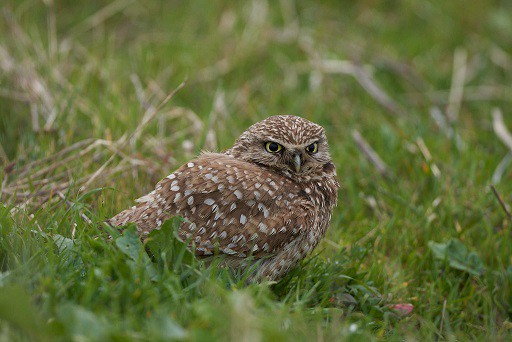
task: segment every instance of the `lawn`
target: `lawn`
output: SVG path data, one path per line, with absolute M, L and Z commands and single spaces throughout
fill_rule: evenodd
M 512 3 L 505 1 L 322 1 L 116 1 L 4 0 L 1 5 L 0 41 L 0 340 L 99 340 L 233 340 L 237 341 L 414 340 L 512 340 L 512 134 Z M 253 123 L 273 114 L 298 114 L 325 127 L 342 187 L 327 236 L 312 254 L 277 284 L 245 284 L 244 275 L 201 263 L 174 237 L 176 221 L 169 221 L 143 246 L 130 226 L 124 233 L 98 230 L 104 220 L 133 204 L 134 199 L 152 190 L 155 183 L 203 150 L 221 151 L 231 146 L 237 136 Z

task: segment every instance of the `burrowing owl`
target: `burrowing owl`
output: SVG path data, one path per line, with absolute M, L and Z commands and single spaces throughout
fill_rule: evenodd
M 196 256 L 205 257 L 218 253 L 225 255 L 226 263 L 232 267 L 242 267 L 249 256 L 260 261 L 255 279 L 278 280 L 311 251 L 315 248 L 325 234 L 333 208 L 337 203 L 337 192 L 339 188 L 334 165 L 331 160 L 325 133 L 322 127 L 303 118 L 295 116 L 273 116 L 251 126 L 236 141 L 233 147 L 222 153 L 204 153 L 184 165 L 158 183 L 155 190 L 137 200 L 138 204 L 106 221 L 113 226 L 120 226 L 130 222 L 135 223 L 143 240 L 152 229 L 158 229 L 164 221 L 172 216 L 181 216 L 185 218 L 179 230 L 180 239 L 194 244 Z

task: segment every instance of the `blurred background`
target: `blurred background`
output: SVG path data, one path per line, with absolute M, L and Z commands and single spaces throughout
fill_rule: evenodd
M 325 126 L 341 183 L 340 200 L 330 231 L 320 249 L 327 257 L 347 248 L 362 248 L 359 267 L 381 292 L 412 303 L 438 327 L 448 309 L 453 315 L 450 329 L 473 332 L 491 329 L 510 329 L 512 267 L 510 228 L 512 124 L 512 2 L 495 0 L 321 1 L 145 1 L 127 0 L 105 1 L 3 0 L 1 6 L 0 35 L 0 154 L 2 203 L 35 213 L 42 207 L 64 206 L 63 198 L 76 198 L 96 188 L 102 191 L 83 199 L 88 219 L 98 222 L 132 203 L 132 199 L 152 189 L 156 182 L 203 149 L 220 151 L 231 146 L 236 137 L 251 124 L 273 114 L 297 114 Z M 456 273 L 452 284 L 439 284 L 435 279 L 441 276 L 430 241 L 447 242 L 454 238 L 479 256 L 482 264 L 467 266 L 479 275 L 483 267 L 490 272 L 474 281 Z M 72 234 L 72 228 L 60 225 L 61 233 Z M 446 298 L 454 298 L 446 310 Z M 481 303 L 474 293 L 485 297 Z
M 236 136 L 252 123 L 272 114 L 297 114 L 324 125 L 328 131 L 341 175 L 349 178 L 373 171 L 371 165 L 359 160 L 358 144 L 352 137 L 354 128 L 360 132 L 393 170 L 399 174 L 416 167 L 414 159 L 425 158 L 417 150 L 417 137 L 436 150 L 442 148 L 442 156 L 436 151 L 433 155 L 449 165 L 462 162 L 453 152 L 472 150 L 480 161 L 498 163 L 507 151 L 492 132 L 491 110 L 496 107 L 507 109 L 512 97 L 510 84 L 512 25 L 510 5 L 507 1 L 474 1 L 469 5 L 461 1 L 353 2 L 326 1 L 321 4 L 289 1 L 210 2 L 206 1 L 93 1 L 81 4 L 64 1 L 29 1 L 3 2 L 0 44 L 0 156 L 6 165 L 14 160 L 32 160 L 50 155 L 80 140 L 89 138 L 115 141 L 139 128 L 139 132 L 128 140 L 143 162 L 156 179 L 202 149 L 222 150 L 230 146 Z M 161 103 L 182 81 L 184 85 L 168 104 Z M 481 175 L 482 181 L 491 174 Z

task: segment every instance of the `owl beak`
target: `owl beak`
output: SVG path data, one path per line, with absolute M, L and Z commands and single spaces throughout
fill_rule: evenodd
M 296 173 L 299 173 L 301 166 L 301 161 L 300 154 L 295 154 L 294 159 L 294 164 Z

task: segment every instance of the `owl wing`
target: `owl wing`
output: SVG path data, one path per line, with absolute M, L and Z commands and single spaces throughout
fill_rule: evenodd
M 217 251 L 229 255 L 241 257 L 252 255 L 257 258 L 269 255 L 289 243 L 314 223 L 314 208 L 306 193 L 296 184 L 287 178 L 261 166 L 239 160 L 224 154 L 206 153 L 186 164 L 158 183 L 154 191 L 138 200 L 138 205 L 119 214 L 109 221 L 113 224 L 120 225 L 134 221 L 143 235 L 160 226 L 164 220 L 177 215 L 185 217 L 179 232 L 181 238 L 195 244 L 196 255 L 211 255 Z

